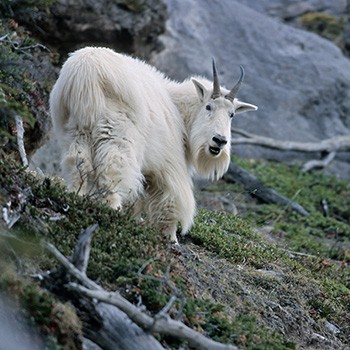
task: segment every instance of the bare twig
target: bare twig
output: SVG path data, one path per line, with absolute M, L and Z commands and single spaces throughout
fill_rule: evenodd
M 321 160 L 311 160 L 305 163 L 302 168 L 302 171 L 307 172 L 315 168 L 324 168 L 329 165 L 330 162 L 335 158 L 336 152 L 334 151 L 332 151 L 325 157 Z
M 241 138 L 232 138 L 232 145 L 243 144 L 253 144 L 270 148 L 282 150 L 296 151 L 307 152 L 321 152 L 346 151 L 350 151 L 350 136 L 348 135 L 336 136 L 332 138 L 327 139 L 316 142 L 302 142 L 286 141 L 276 140 L 271 138 L 250 133 L 243 130 L 234 128 L 232 132 L 245 136 Z
M 165 313 L 169 313 L 174 304 L 178 300 L 180 303 L 180 308 L 177 312 L 176 319 L 179 320 L 182 318 L 182 314 L 186 299 L 183 292 L 176 287 L 170 280 L 170 265 L 167 266 L 167 269 L 163 276 L 164 277 L 156 277 L 151 275 L 147 275 L 143 274 L 144 269 L 151 263 L 154 262 L 154 259 L 150 259 L 144 263 L 140 268 L 137 273 L 138 276 L 144 279 L 147 279 L 159 282 L 164 286 L 172 290 L 173 294 L 167 304 L 163 308 L 155 317 L 161 317 Z
M 24 131 L 23 122 L 22 118 L 18 115 L 15 116 L 15 117 L 17 133 L 17 141 L 19 153 L 22 161 L 23 166 L 26 167 L 28 166 L 28 161 L 25 150 L 24 143 L 23 138 L 24 140 Z
M 80 236 L 77 245 L 76 245 L 74 254 L 72 260 L 72 264 L 80 271 L 85 274 L 87 269 L 89 257 L 90 255 L 92 235 L 99 225 L 97 223 L 90 226 L 85 230 L 83 232 Z
M 9 34 L 6 34 L 0 37 L 0 42 L 3 42 L 11 45 L 14 50 L 20 51 L 25 54 L 28 55 L 26 51 L 31 50 L 36 48 L 40 48 L 44 50 L 50 51 L 49 48 L 43 45 L 38 43 L 33 45 L 23 46 L 22 45 L 20 42 L 12 40 Z
M 169 276 L 170 270 L 170 266 L 168 265 L 163 277 L 157 277 L 150 275 L 146 275 L 142 273 L 147 266 L 151 263 L 154 262 L 154 259 L 150 259 L 143 264 L 138 271 L 137 275 L 142 278 L 157 281 L 170 288 L 176 296 L 182 295 L 183 294 L 170 280 Z
M 176 302 L 177 298 L 175 295 L 172 295 L 168 302 L 161 310 L 158 314 L 159 315 L 164 315 L 169 313 L 171 309 L 175 302 Z
M 313 255 L 305 253 L 293 251 L 286 249 L 280 247 L 281 250 L 287 253 L 292 256 L 295 255 L 295 256 L 299 256 L 311 258 L 317 259 L 318 257 L 315 255 Z

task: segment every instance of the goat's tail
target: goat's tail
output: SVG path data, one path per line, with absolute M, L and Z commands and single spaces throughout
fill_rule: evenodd
M 78 51 L 69 57 L 63 66 L 58 79 L 52 90 L 50 97 L 50 110 L 54 127 L 57 131 L 61 131 L 69 123 L 77 125 L 81 128 L 91 129 L 99 116 L 102 115 L 105 109 L 106 99 L 103 89 L 103 82 L 106 72 L 102 71 L 101 57 L 97 57 L 92 51 L 85 49 Z

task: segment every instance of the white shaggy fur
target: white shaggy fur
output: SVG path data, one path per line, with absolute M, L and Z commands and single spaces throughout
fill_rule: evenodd
M 257 109 L 254 105 L 241 102 L 236 99 L 231 102 L 223 95 L 229 91 L 222 89 L 222 96 L 212 99 L 212 83 L 202 77 L 178 83 L 170 80 L 154 68 L 137 59 L 116 53 L 110 49 L 86 47 L 72 54 L 65 63 L 50 96 L 50 106 L 54 129 L 60 141 L 63 157 L 62 163 L 65 178 L 71 190 L 84 194 L 103 198 L 112 207 L 117 209 L 127 204 L 134 204 L 136 215 L 144 214 L 151 223 L 155 224 L 175 242 L 177 225 L 181 223 L 182 235 L 192 226 L 195 208 L 191 176 L 194 168 L 199 174 L 211 179 L 218 179 L 226 172 L 230 161 L 230 114 Z M 224 137 L 227 143 L 218 148 L 214 136 Z

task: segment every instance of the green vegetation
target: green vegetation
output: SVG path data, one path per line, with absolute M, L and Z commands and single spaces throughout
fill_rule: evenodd
M 301 172 L 297 167 L 289 167 L 285 165 L 271 162 L 267 163 L 259 162 L 239 161 L 243 167 L 247 168 L 269 187 L 273 188 L 281 194 L 298 202 L 311 214 L 307 217 L 303 217 L 293 212 L 288 208 L 281 208 L 274 205 L 262 204 L 258 206 L 256 211 L 250 211 L 247 218 L 259 226 L 270 225 L 274 227 L 272 233 L 276 238 L 281 237 L 287 242 L 290 249 L 336 260 L 345 261 L 349 259 L 350 239 L 350 184 L 332 177 L 323 175 L 322 172 L 306 173 Z M 328 212 L 324 214 L 322 203 L 327 204 Z
M 10 210 L 20 213 L 20 219 L 11 230 L 5 229 L 17 239 L 2 238 L 1 256 L 7 257 L 3 263 L 12 264 L 13 252 L 22 259 L 22 269 L 50 270 L 57 264 L 52 257 L 38 248 L 35 242 L 43 238 L 51 242 L 66 255 L 71 255 L 80 233 L 91 224 L 98 223 L 99 227 L 94 235 L 88 271 L 89 277 L 97 280 L 107 289 L 118 290 L 132 302 L 142 301 L 153 314 L 159 312 L 176 290 L 178 300 L 172 309 L 173 317 L 181 313 L 186 324 L 217 340 L 236 344 L 245 349 L 294 349 L 298 346 L 270 324 L 271 315 L 266 311 L 273 305 L 287 304 L 284 308 L 275 306 L 274 312 L 281 319 L 279 327 L 283 328 L 290 320 L 285 314 L 287 309 L 296 310 L 303 309 L 305 322 L 299 327 L 310 328 L 314 321 L 322 324 L 326 320 L 335 324 L 341 329 L 346 329 L 350 311 L 349 268 L 347 264 L 349 257 L 345 249 L 339 248 L 336 256 L 340 261 L 332 260 L 335 250 L 322 245 L 322 234 L 329 225 L 340 232 L 345 246 L 349 236 L 345 220 L 348 213 L 348 184 L 325 176 L 300 173 L 297 168 L 290 168 L 278 164 L 241 161 L 242 165 L 254 172 L 268 185 L 300 202 L 312 214 L 307 218 L 301 218 L 288 209 L 259 203 L 254 211 L 250 211 L 246 219 L 224 213 L 200 210 L 190 234 L 191 244 L 182 243 L 185 251 L 180 255 L 169 248 L 167 240 L 152 229 L 131 219 L 129 212 L 117 212 L 105 206 L 67 192 L 59 179 L 41 178 L 16 166 L 10 157 L 4 156 L 0 163 L 0 183 L 2 203 L 11 201 Z M 26 281 L 26 297 L 20 291 L 18 298 L 42 334 L 46 335 L 55 344 L 63 344 L 60 327 L 52 334 L 46 330 L 46 325 L 58 303 L 56 297 L 41 290 L 35 282 Z M 331 203 L 328 217 L 318 216 L 320 209 L 318 205 L 320 198 L 325 198 Z M 270 233 L 275 240 L 266 240 L 258 228 L 268 224 L 274 227 Z M 15 294 L 7 281 L 6 274 L 2 274 L 0 289 Z M 161 340 L 173 348 L 181 344 L 164 336 Z M 223 184 L 224 190 L 243 191 L 235 185 Z M 200 263 L 187 252 L 187 247 L 196 254 L 200 254 Z M 317 255 L 301 255 L 289 251 L 300 248 L 304 253 Z M 346 342 L 346 333 L 340 332 L 336 337 Z M 315 251 L 313 240 L 317 241 L 322 248 Z M 79 327 L 76 322 L 68 327 Z
M 271 270 L 287 273 L 293 272 L 290 282 L 296 278 L 295 284 L 305 283 L 310 285 L 310 294 L 305 301 L 311 308 L 311 312 L 317 320 L 326 319 L 344 327 L 350 315 L 350 271 L 349 267 L 350 257 L 350 186 L 348 182 L 324 175 L 320 172 L 303 173 L 296 167 L 289 167 L 280 163 L 242 160 L 235 159 L 241 166 L 253 173 L 267 186 L 303 205 L 309 212 L 311 216 L 303 217 L 295 213 L 289 208 L 282 208 L 275 205 L 260 203 L 245 214 L 246 219 L 229 217 L 225 214 L 203 213 L 191 234 L 196 241 L 217 254 L 239 264 L 243 263 L 255 268 Z M 222 191 L 242 194 L 245 190 L 236 184 L 224 184 Z M 247 219 L 251 226 L 259 228 L 256 234 L 247 229 Z M 328 203 L 328 213 L 323 213 L 321 202 Z M 312 296 L 311 285 L 320 289 Z M 212 190 L 217 191 L 220 186 L 214 185 Z M 267 237 L 264 229 L 269 228 Z
M 50 5 L 57 0 L 2 0 L 0 4 L 0 12 L 3 17 L 8 17 L 13 18 L 14 14 L 18 16 L 33 16 L 35 12 L 38 12 L 39 10 L 46 11 Z
M 1 117 L 0 122 L 0 145 L 5 148 L 7 152 L 16 152 L 16 146 L 15 142 L 16 134 L 16 129 L 15 116 L 21 117 L 23 121 L 25 130 L 25 143 L 28 156 L 41 144 L 47 135 L 42 134 L 48 130 L 48 124 L 46 108 L 47 102 L 48 89 L 50 85 L 48 73 L 50 69 L 45 66 L 45 60 L 50 63 L 50 54 L 44 47 L 36 43 L 25 29 L 19 26 L 17 22 L 12 19 L 2 18 L 0 17 L 0 113 Z M 47 74 L 46 77 L 39 82 L 33 67 Z M 1 6 L 6 6 L 6 2 L 0 5 L 0 11 L 3 16 L 6 13 L 1 11 Z M 14 5 L 18 2 L 10 2 Z
M 339 44 L 341 40 L 343 33 L 345 23 L 344 18 L 338 18 L 332 15 L 326 13 L 318 12 L 310 12 L 301 16 L 300 21 L 301 19 L 302 26 L 306 28 L 306 29 L 326 38 Z
M 197 244 L 201 244 L 206 248 L 216 253 L 222 257 L 229 259 L 235 263 L 248 262 L 252 267 L 259 268 L 266 268 L 269 262 L 274 260 L 282 254 L 274 247 L 265 243 L 263 239 L 258 234 L 253 232 L 249 223 L 241 218 L 223 213 L 216 213 L 203 210 L 199 212 L 198 218 L 195 226 L 191 232 L 191 236 Z

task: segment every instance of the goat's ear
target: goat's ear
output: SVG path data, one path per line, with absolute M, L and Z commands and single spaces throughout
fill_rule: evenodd
M 248 111 L 257 110 L 258 108 L 258 107 L 252 104 L 246 103 L 241 101 L 237 101 L 237 99 L 235 104 L 236 106 L 235 114 L 243 113 L 244 112 Z
M 200 83 L 200 82 L 193 78 L 191 80 L 193 83 L 195 87 L 199 98 L 202 103 L 204 101 L 206 96 L 208 92 L 208 91 L 204 86 L 204 85 Z

